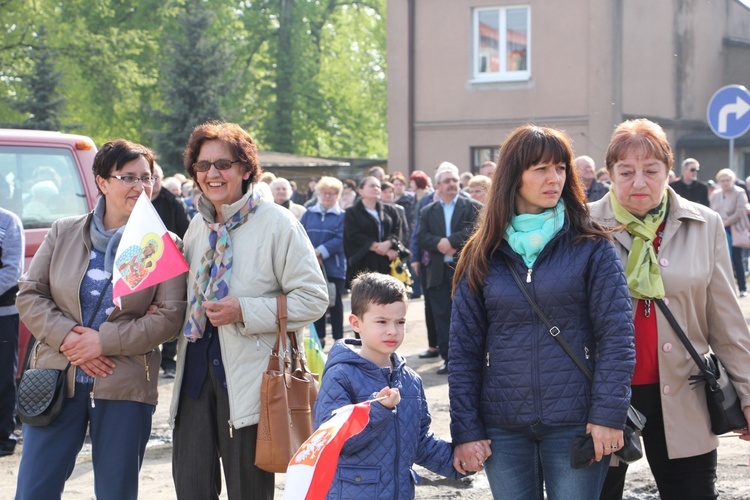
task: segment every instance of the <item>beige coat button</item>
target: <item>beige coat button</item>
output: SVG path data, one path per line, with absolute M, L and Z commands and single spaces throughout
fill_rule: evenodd
M 664 304 L 668 306 L 669 304 L 669 299 L 665 297 L 662 299 Z
M 670 352 L 672 349 L 672 344 L 670 343 L 665 343 L 663 346 L 663 351 L 666 352 Z
M 663 388 L 663 393 L 664 395 L 668 395 L 670 392 L 670 387 L 669 385 L 665 385 Z
M 669 260 L 665 258 L 661 258 L 659 262 L 661 266 L 665 267 L 669 266 Z

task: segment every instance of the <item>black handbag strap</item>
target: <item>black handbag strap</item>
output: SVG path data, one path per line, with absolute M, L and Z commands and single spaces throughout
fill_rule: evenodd
M 503 255 L 506 263 L 516 283 L 528 302 L 543 322 L 547 327 L 550 334 L 561 346 L 581 370 L 588 379 L 593 382 L 593 376 L 590 370 L 573 350 L 564 338 L 560 336 L 560 329 L 552 323 L 542 310 L 524 285 L 518 273 L 510 259 L 507 255 Z
M 547 327 L 551 336 L 555 338 L 571 359 L 573 360 L 589 381 L 593 383 L 593 375 L 589 369 L 561 335 L 559 327 L 555 326 L 541 309 L 522 281 L 511 261 L 507 255 L 503 255 L 506 263 L 518 287 L 525 297 L 536 313 Z M 642 430 L 646 422 L 645 416 L 636 409 L 630 403 L 627 414 L 629 420 L 637 430 Z
M 662 299 L 654 299 L 660 309 L 694 361 L 704 375 L 702 376 L 690 376 L 694 383 L 705 380 L 713 388 L 718 386 L 715 374 L 708 370 L 706 364 L 702 359 L 669 309 Z

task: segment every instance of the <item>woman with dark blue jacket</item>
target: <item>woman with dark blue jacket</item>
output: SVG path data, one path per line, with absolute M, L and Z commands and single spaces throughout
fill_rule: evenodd
M 449 382 L 452 438 L 456 446 L 455 462 L 465 470 L 478 470 L 485 466 L 494 498 L 544 498 L 545 485 L 548 498 L 597 499 L 606 474 L 610 454 L 623 445 L 623 433 L 630 396 L 629 384 L 634 364 L 632 309 L 623 268 L 609 236 L 589 219 L 582 187 L 571 164 L 573 155 L 567 136 L 553 129 L 525 125 L 512 133 L 501 148 L 497 174 L 475 234 L 468 240 L 456 268 L 450 338 Z M 509 265 L 516 270 L 530 294 L 594 375 L 590 382 L 536 314 L 514 280 Z M 575 435 L 591 433 L 596 461 L 581 470 L 570 466 L 570 445 Z M 471 452 L 476 442 L 488 447 L 489 458 L 482 465 Z
M 316 186 L 316 190 L 318 202 L 307 210 L 302 216 L 300 220 L 308 235 L 315 250 L 316 255 L 325 268 L 328 282 L 335 284 L 336 296 L 334 306 L 329 309 L 333 340 L 343 339 L 343 316 L 344 310 L 342 298 L 346 285 L 345 281 L 347 268 L 343 242 L 344 222 L 344 212 L 340 207 L 338 202 L 343 186 L 341 181 L 332 177 L 321 177 Z M 323 346 L 325 346 L 326 326 L 326 313 L 314 323 L 317 334 Z

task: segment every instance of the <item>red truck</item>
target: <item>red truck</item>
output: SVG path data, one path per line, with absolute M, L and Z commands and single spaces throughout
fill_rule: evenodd
M 98 194 L 92 169 L 93 162 L 97 149 L 92 139 L 84 136 L 45 131 L 0 129 L 0 206 L 16 213 L 22 220 L 26 238 L 25 261 L 26 267 L 38 249 L 52 223 L 58 218 L 83 214 L 94 208 Z M 19 330 L 19 375 L 26 365 L 31 335 L 22 323 Z

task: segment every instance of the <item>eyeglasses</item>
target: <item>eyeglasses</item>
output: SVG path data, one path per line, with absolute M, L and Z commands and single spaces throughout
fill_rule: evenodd
M 131 175 L 109 175 L 108 178 L 114 178 L 118 179 L 127 187 L 133 187 L 139 182 L 145 186 L 153 186 L 156 177 L 150 176 L 139 177 Z
M 334 197 L 338 196 L 339 193 L 335 191 L 323 191 L 325 192 L 321 192 L 320 195 L 321 197 L 325 196 L 330 197 Z
M 691 173 L 692 172 L 699 172 L 699 168 L 693 168 L 695 167 L 689 169 Z
M 226 159 L 220 159 L 212 162 L 208 161 L 201 161 L 193 163 L 192 167 L 198 172 L 205 172 L 209 171 L 212 165 L 218 170 L 227 170 L 231 168 L 233 163 L 240 163 L 236 160 L 234 161 Z

